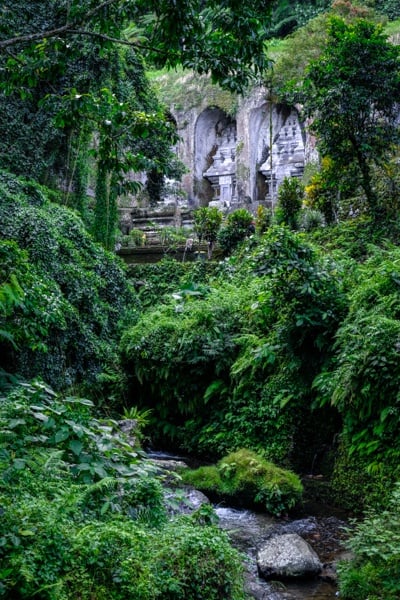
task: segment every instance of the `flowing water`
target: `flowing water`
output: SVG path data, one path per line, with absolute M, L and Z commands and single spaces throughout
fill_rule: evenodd
M 306 581 L 278 583 L 268 583 L 258 576 L 256 564 L 256 556 L 259 545 L 270 533 L 278 527 L 284 531 L 303 531 L 304 538 L 321 535 L 317 532 L 324 528 L 324 522 L 312 517 L 307 518 L 296 521 L 288 521 L 282 526 L 281 522 L 268 514 L 217 506 L 215 510 L 219 518 L 219 526 L 228 531 L 234 545 L 248 556 L 247 566 L 248 572 L 248 585 L 255 598 L 262 600 L 331 600 L 337 597 L 336 588 L 333 584 L 318 579 Z M 334 552 L 330 551 L 329 560 L 335 559 Z M 322 561 L 328 557 L 319 555 Z M 338 525 L 341 522 L 334 520 Z M 334 525 L 333 520 L 329 524 Z
M 257 551 L 260 546 L 273 532 L 282 533 L 297 533 L 306 539 L 318 554 L 322 563 L 330 565 L 344 553 L 341 543 L 343 537 L 341 528 L 345 523 L 331 514 L 320 516 L 304 514 L 298 519 L 278 519 L 268 514 L 225 506 L 221 504 L 214 507 L 219 520 L 219 526 L 228 532 L 234 546 L 246 555 L 246 586 L 252 597 L 258 600 L 334 600 L 337 596 L 336 586 L 330 581 L 319 579 L 280 583 L 281 582 L 267 582 L 258 576 L 256 560 Z M 161 452 L 152 452 L 147 455 L 166 469 L 170 463 L 172 471 L 179 464 L 184 464 L 185 458 Z M 190 499 L 196 509 L 196 502 L 195 495 L 188 494 Z

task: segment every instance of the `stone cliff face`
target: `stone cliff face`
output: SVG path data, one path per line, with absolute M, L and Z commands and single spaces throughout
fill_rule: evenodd
M 175 149 L 177 156 L 186 166 L 187 171 L 179 182 L 168 181 L 168 187 L 173 191 L 164 197 L 164 207 L 160 206 L 156 209 L 135 207 L 121 209 L 121 230 L 126 234 L 133 228 L 143 229 L 143 223 L 157 221 L 161 209 L 162 226 L 190 226 L 190 217 L 182 218 L 183 211 L 213 204 L 226 213 L 242 206 L 255 213 L 259 204 L 269 207 L 276 206 L 279 186 L 285 177 L 301 177 L 306 163 L 319 160 L 313 145 L 313 139 L 309 136 L 296 108 L 273 102 L 266 88 L 256 87 L 244 97 L 234 96 L 212 85 L 207 77 L 184 73 L 172 80 L 170 75 L 163 75 L 159 83 L 159 92 L 169 110 L 170 119 L 176 123 L 179 140 Z M 165 209 L 173 213 L 167 215 Z
M 285 177 L 300 177 L 303 173 L 305 163 L 314 159 L 311 139 L 307 134 L 296 108 L 274 103 L 268 99 L 268 91 L 264 88 L 255 88 L 246 98 L 237 98 L 237 109 L 233 117 L 216 103 L 212 104 L 205 94 L 197 104 L 187 109 L 170 106 L 170 111 L 176 121 L 180 140 L 177 146 L 177 154 L 188 170 L 181 183 L 187 202 L 193 206 L 205 206 L 211 203 L 229 210 L 240 206 L 255 207 L 260 203 L 267 205 L 276 204 L 278 187 Z

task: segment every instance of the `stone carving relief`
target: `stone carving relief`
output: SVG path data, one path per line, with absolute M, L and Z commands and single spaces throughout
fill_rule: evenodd
M 175 110 L 171 106 L 171 118 L 176 124 L 180 139 L 175 150 L 178 157 L 187 168 L 180 182 L 173 182 L 166 186 L 165 204 L 173 204 L 180 208 L 213 205 L 228 211 L 244 205 L 254 212 L 259 203 L 269 206 L 276 204 L 279 186 L 285 177 L 300 177 L 304 170 L 305 160 L 309 161 L 310 136 L 306 136 L 304 127 L 295 108 L 269 102 L 267 89 L 253 89 L 252 94 L 245 98 L 238 99 L 238 109 L 234 119 L 217 106 L 207 106 L 207 98 L 203 99 L 198 107 L 192 107 L 188 110 Z M 168 191 L 172 184 L 176 185 L 180 193 Z
M 269 205 L 275 205 L 277 200 L 277 194 L 279 186 L 285 177 L 298 176 L 302 175 L 304 168 L 305 153 L 303 135 L 297 112 L 294 108 L 266 103 L 252 110 L 248 121 L 249 125 L 249 134 L 250 192 L 251 200 Z
M 216 202 L 229 203 L 234 194 L 235 176 L 236 123 L 219 108 L 208 108 L 201 113 L 197 120 L 195 130 L 194 175 L 194 185 L 200 205 Z
M 258 203 L 275 206 L 279 186 L 285 177 L 300 177 L 304 171 L 305 147 L 302 130 L 297 111 L 293 108 L 263 102 L 260 106 L 238 113 L 238 120 L 242 119 L 241 128 L 248 127 L 245 137 L 248 141 L 248 146 L 241 155 L 240 160 L 247 165 L 249 174 L 247 182 L 240 181 L 238 165 L 237 148 L 241 142 L 238 138 L 237 122 L 231 119 L 218 108 L 207 109 L 200 114 L 196 124 L 195 174 L 200 205 L 210 204 L 229 209 L 241 204 Z M 239 188 L 245 191 L 241 194 L 237 192 Z
M 212 156 L 209 156 L 212 160 L 211 164 L 207 170 L 203 172 L 203 176 L 210 181 L 213 191 L 213 199 L 211 202 L 217 205 L 222 205 L 222 207 L 229 207 L 235 196 L 236 172 L 236 165 L 235 161 L 236 153 L 236 122 L 229 122 L 221 127 L 217 133 Z
M 275 204 L 278 189 L 284 178 L 289 177 L 301 177 L 304 171 L 305 155 L 305 148 L 301 129 L 296 110 L 292 109 L 289 114 L 273 137 L 272 149 L 267 148 L 264 162 L 259 166 L 258 170 L 265 178 L 267 189 L 265 199 L 268 203 Z
M 275 104 L 268 101 L 268 91 L 261 87 L 253 89 L 251 94 L 244 98 L 238 98 L 238 108 L 234 119 L 217 106 L 207 106 L 207 98 L 203 98 L 198 105 L 186 110 L 170 108 L 170 119 L 175 122 L 180 139 L 174 150 L 187 169 L 180 181 L 165 181 L 163 204 L 152 209 L 141 203 L 140 199 L 131 199 L 130 207 L 121 217 L 121 229 L 128 234 L 132 227 L 144 229 L 150 221 L 161 225 L 192 227 L 192 209 L 201 206 L 214 205 L 226 213 L 242 206 L 255 213 L 258 205 L 276 206 L 279 186 L 285 177 L 299 177 L 303 174 L 305 162 L 318 161 L 311 137 L 307 134 L 295 108 Z

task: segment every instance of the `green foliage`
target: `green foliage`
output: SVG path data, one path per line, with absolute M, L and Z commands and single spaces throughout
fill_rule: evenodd
M 318 390 L 321 402 L 329 402 L 338 408 L 344 420 L 345 432 L 350 436 L 351 450 L 367 458 L 371 469 L 375 469 L 384 464 L 395 465 L 398 461 L 399 453 L 398 434 L 399 420 L 398 397 L 399 367 L 398 363 L 399 317 L 399 283 L 398 270 L 399 250 L 394 248 L 387 250 L 377 250 L 359 269 L 357 277 L 357 285 L 350 296 L 350 306 L 348 315 L 343 321 L 337 333 L 336 355 L 331 369 L 321 373 L 315 381 L 315 386 Z
M 276 210 L 276 220 L 278 224 L 284 224 L 293 229 L 298 229 L 298 218 L 302 205 L 304 193 L 304 188 L 299 179 L 294 177 L 285 177 L 278 190 L 278 202 Z
M 57 295 L 52 285 L 37 281 L 35 269 L 28 269 L 27 260 L 27 253 L 19 249 L 15 242 L 7 241 L 0 241 L 0 275 L 1 279 L 0 292 L 0 322 L 1 332 L 0 337 L 3 350 L 4 367 L 7 363 L 7 354 L 18 348 L 18 344 L 23 344 L 32 349 L 44 347 L 43 337 L 47 331 L 46 319 L 43 319 L 43 301 L 46 293 L 50 300 L 50 305 L 54 306 L 57 302 Z M 59 309 L 56 313 L 56 320 L 64 317 Z M 15 316 L 23 314 L 26 318 L 24 323 Z M 21 286 L 18 280 L 24 281 L 25 291 Z M 26 294 L 26 287 L 30 288 L 30 293 Z
M 87 220 L 88 213 L 89 162 L 97 175 L 94 234 L 108 249 L 113 249 L 115 236 L 117 195 L 137 191 L 140 185 L 127 173 L 133 171 L 153 171 L 161 177 L 176 171 L 177 161 L 171 150 L 175 137 L 174 125 L 167 120 L 145 77 L 143 61 L 139 55 L 125 45 L 119 46 L 101 36 L 110 34 L 118 41 L 124 28 L 127 7 L 118 2 L 108 2 L 106 9 L 108 15 L 104 21 L 100 9 L 89 2 L 57 7 L 50 1 L 45 1 L 35 12 L 34 23 L 29 6 L 20 2 L 6 3 L 0 38 L 0 61 L 3 71 L 1 106 L 10 115 L 0 125 L 4 147 L 0 149 L 0 166 L 64 190 L 61 199 L 66 205 L 77 208 Z M 85 21 L 87 28 L 81 37 L 68 32 L 74 21 L 80 29 Z M 22 35 L 23 40 L 11 42 L 15 51 L 5 50 L 8 41 L 16 36 Z M 31 23 L 34 29 L 33 38 L 28 37 Z M 53 38 L 55 30 L 60 34 Z
M 34 448 L 52 448 L 57 447 L 59 460 L 69 463 L 71 471 L 76 480 L 89 484 L 106 477 L 119 475 L 132 476 L 136 475 L 135 470 L 130 471 L 130 463 L 134 463 L 137 455 L 133 448 L 129 451 L 126 440 L 118 430 L 116 421 L 108 420 L 103 423 L 91 416 L 90 409 L 93 405 L 91 401 L 80 398 L 69 397 L 61 399 L 45 384 L 35 381 L 31 384 L 22 383 L 2 401 L 2 430 L 8 442 L 7 449 L 3 448 L 3 458 L 9 461 L 8 468 L 4 468 L 3 475 L 6 479 L 13 477 L 13 472 L 28 467 L 30 456 Z M 123 456 L 124 462 L 120 458 L 119 454 Z
M 48 202 L 45 189 L 31 189 L 28 183 L 9 176 L 5 178 L 0 191 L 1 247 L 1 281 L 8 282 L 15 278 L 23 294 L 21 301 L 8 308 L 6 314 L 2 316 L 2 328 L 15 338 L 16 349 L 5 341 L 2 345 L 3 367 L 10 372 L 19 373 L 26 377 L 41 376 L 58 388 L 82 382 L 92 385 L 105 364 L 115 362 L 115 354 L 111 346 L 118 334 L 120 320 L 135 297 L 126 282 L 125 274 L 117 259 L 103 250 L 91 240 L 79 218 L 69 210 Z
M 166 252 L 176 249 L 180 245 L 185 245 L 188 236 L 188 232 L 186 228 L 172 227 L 160 227 L 158 234 L 161 243 L 165 248 Z
M 173 70 L 164 69 L 160 71 L 152 71 L 148 72 L 148 76 L 151 82 L 155 85 L 158 95 L 163 103 L 169 107 L 173 106 L 177 109 L 186 111 L 198 106 L 206 96 L 209 100 L 210 105 L 217 106 L 227 114 L 233 117 L 237 110 L 238 98 L 237 94 L 212 83 L 209 77 L 205 75 L 200 77 L 197 73 L 177 67 Z
M 329 20 L 332 16 L 339 17 L 351 23 L 361 18 L 376 22 L 382 21 L 382 17 L 369 5 L 358 3 L 353 3 L 347 0 L 335 0 L 329 7 L 325 5 L 326 11 L 320 11 L 323 3 L 303 2 L 295 8 L 300 8 L 310 15 L 313 10 L 314 14 L 310 19 L 302 20 L 302 25 L 279 42 L 275 39 L 271 41 L 269 51 L 272 63 L 265 79 L 282 101 L 291 104 L 304 101 L 304 94 L 303 83 L 306 71 L 312 61 L 320 59 L 326 45 Z M 293 26 L 293 17 L 297 18 L 293 12 L 292 5 L 283 0 L 282 4 L 290 11 L 287 21 L 283 20 L 283 25 Z
M 393 486 L 393 482 L 398 476 L 398 469 L 396 464 L 389 463 L 381 465 L 379 469 L 369 469 L 370 457 L 351 451 L 351 443 L 347 435 L 341 434 L 338 446 L 335 452 L 335 462 L 333 471 L 331 475 L 331 489 L 330 498 L 333 503 L 357 515 L 362 515 L 367 508 L 371 506 L 382 509 L 386 508 Z
M 275 4 L 272 17 L 271 29 L 269 33 L 270 37 L 285 37 L 298 28 L 303 26 L 317 15 L 325 10 L 329 7 L 329 2 L 325 0 L 319 0 L 308 2 L 299 1 L 291 2 L 287 0 L 278 0 Z
M 298 220 L 298 226 L 300 231 L 309 232 L 322 227 L 325 226 L 325 222 L 324 215 L 320 211 L 307 208 L 300 212 Z
M 182 473 L 183 481 L 192 485 L 199 489 L 244 505 L 261 506 L 272 514 L 278 515 L 291 509 L 300 502 L 303 488 L 299 479 L 294 473 L 280 468 L 253 452 L 242 449 L 221 459 L 216 466 L 201 467 L 195 471 L 186 470 Z
M 184 290 L 196 289 L 206 291 L 208 277 L 216 267 L 213 263 L 200 261 L 192 262 L 180 262 L 166 255 L 162 260 L 156 263 L 138 264 L 132 265 L 128 267 L 128 274 L 131 281 L 134 286 L 138 291 L 138 296 L 142 307 L 145 308 L 155 307 L 156 304 L 170 301 L 172 294 Z
M 218 232 L 220 228 L 222 220 L 222 213 L 215 207 L 204 207 L 197 209 L 194 213 L 194 230 L 198 237 L 200 244 L 204 239 L 208 244 L 208 257 L 211 258 L 213 248 L 218 236 Z
M 400 8 L 398 4 L 395 0 L 375 0 L 375 6 L 376 10 L 380 12 L 386 16 L 391 20 L 400 19 Z
M 338 200 L 339 198 L 338 190 L 339 188 L 342 200 L 343 187 L 338 177 L 337 170 L 333 161 L 325 157 L 323 158 L 320 170 L 312 175 L 308 183 L 305 188 L 305 204 L 312 209 L 321 211 L 327 224 L 331 224 L 338 220 L 339 204 Z
M 182 525 L 178 527 L 167 527 L 162 533 L 161 543 L 156 541 L 155 571 L 158 575 L 158 584 L 161 592 L 156 598 L 171 600 L 218 600 L 223 597 L 232 600 L 244 600 L 242 577 L 243 568 L 236 552 L 230 545 L 226 534 L 211 526 L 206 526 L 199 529 L 189 522 L 182 521 Z
M 125 367 L 140 385 L 140 395 L 146 402 L 150 400 L 155 401 L 161 418 L 158 425 L 168 416 L 191 415 L 203 404 L 203 396 L 208 386 L 222 374 L 227 372 L 236 347 L 234 338 L 245 315 L 238 318 L 243 299 L 231 285 L 222 291 L 214 290 L 197 291 L 181 290 L 168 304 L 160 305 L 154 310 L 144 314 L 137 324 L 122 336 L 121 347 Z
M 224 255 L 229 255 L 238 245 L 241 242 L 252 233 L 254 232 L 255 227 L 253 224 L 253 215 L 248 210 L 241 208 L 234 211 L 227 216 L 226 221 L 218 234 L 218 243 L 223 252 Z
M 310 65 L 305 83 L 306 113 L 314 116 L 312 131 L 316 134 L 321 153 L 332 158 L 339 169 L 346 173 L 349 168 L 356 168 L 358 179 L 353 183 L 362 185 L 369 209 L 375 218 L 384 207 L 378 207 L 377 199 L 372 182 L 371 165 L 385 160 L 391 153 L 392 143 L 398 139 L 396 120 L 399 97 L 399 47 L 388 42 L 380 27 L 371 22 L 361 19 L 349 24 L 343 18 L 333 17 L 329 21 L 328 40 L 324 53 Z
M 375 511 L 371 510 L 367 512 L 364 520 L 356 524 L 349 541 L 349 548 L 353 554 L 353 559 L 340 563 L 338 567 L 340 596 L 347 600 L 366 600 L 367 598 L 377 600 L 394 600 L 399 597 L 400 589 L 399 567 L 400 563 L 400 488 L 398 482 L 387 505 L 384 510 Z
M 260 204 L 257 208 L 255 224 L 256 233 L 260 235 L 266 232 L 272 221 L 272 215 L 271 211 L 267 209 L 267 208 Z
M 241 91 L 246 84 L 261 74 L 265 66 L 264 42 L 266 38 L 266 29 L 269 23 L 272 3 L 246 1 L 239 5 L 235 2 L 223 3 L 212 0 L 202 3 L 197 0 L 188 3 L 176 4 L 173 9 L 157 5 L 148 6 L 149 13 L 153 8 L 156 14 L 147 16 L 145 32 L 150 38 L 154 51 L 150 53 L 150 57 L 156 67 L 175 67 L 179 65 L 199 73 L 210 73 L 213 83 L 218 82 L 223 88 L 233 91 Z M 180 42 L 183 38 L 191 41 L 184 48 Z
M 129 233 L 129 241 L 133 246 L 140 247 L 145 245 L 145 234 L 139 229 L 137 229 L 133 228 Z
M 221 456 L 241 447 L 249 447 L 282 464 L 289 465 L 296 455 L 294 444 L 304 411 L 309 411 L 314 394 L 311 387 L 314 377 L 331 357 L 333 336 L 346 307 L 339 266 L 321 256 L 298 235 L 284 228 L 270 228 L 263 240 L 249 239 L 253 247 L 244 248 L 221 263 L 206 286 L 199 284 L 184 288 L 177 283 L 173 296 L 142 314 L 135 326 L 127 330 L 122 338 L 121 349 L 123 364 L 130 382 L 130 392 L 143 406 L 153 408 L 154 422 L 153 435 L 160 439 L 172 439 L 188 451 L 210 456 Z M 170 271 L 165 274 L 172 280 Z
M 0 594 L 7 599 L 39 596 L 45 600 L 71 600 L 76 598 L 121 600 L 131 598 L 143 600 L 180 599 L 216 599 L 243 600 L 242 564 L 239 555 L 229 544 L 227 536 L 210 524 L 201 525 L 201 515 L 167 520 L 164 493 L 152 463 L 142 460 L 116 422 L 99 420 L 93 416 L 91 403 L 85 399 L 59 396 L 41 382 L 19 384 L 0 403 L 0 464 L 2 475 L 0 482 L 1 521 L 0 526 Z
M 399 228 L 400 224 L 398 220 L 394 219 L 377 224 L 366 214 L 359 216 L 322 229 L 314 230 L 310 236 L 314 242 L 328 253 L 334 255 L 338 254 L 342 256 L 348 264 L 348 270 L 352 271 L 351 262 L 355 266 L 353 261 L 364 262 L 375 246 L 380 246 L 384 247 L 388 244 L 396 244 L 399 234 Z
M 298 100 L 301 93 L 301 88 L 304 77 L 304 72 L 309 62 L 319 56 L 325 44 L 326 36 L 327 18 L 325 14 L 321 14 L 312 19 L 305 25 L 301 27 L 281 41 L 277 49 L 271 48 L 275 60 L 271 69 L 267 72 L 266 81 L 270 83 L 274 92 L 277 93 L 278 97 L 289 103 Z
M 201 73 L 211 73 L 213 81 L 230 90 L 241 91 L 247 83 L 259 77 L 266 63 L 264 44 L 272 3 L 249 0 L 239 5 L 233 1 L 228 4 L 210 0 L 205 3 L 194 0 L 172 7 L 150 1 L 125 3 L 115 0 L 97 6 L 90 0 L 55 7 L 52 1 L 46 0 L 35 13 L 33 23 L 29 6 L 22 2 L 7 2 L 2 9 L 3 18 L 0 33 L 0 49 L 3 53 L 3 88 L 8 92 L 17 91 L 23 99 L 34 97 L 37 91 L 42 98 L 46 93 L 55 94 L 89 83 L 90 89 L 105 87 L 119 42 L 125 46 L 130 45 L 137 56 L 147 55 L 147 62 L 160 67 L 183 67 Z M 191 41 L 182 46 L 182 39 Z M 87 87 L 78 91 L 85 94 Z

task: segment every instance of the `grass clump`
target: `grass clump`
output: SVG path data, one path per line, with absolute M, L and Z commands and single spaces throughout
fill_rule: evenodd
M 222 498 L 228 498 L 236 504 L 248 506 L 261 506 L 273 515 L 279 515 L 293 508 L 301 500 L 303 488 L 298 476 L 292 472 L 276 466 L 251 450 L 241 449 L 221 459 L 216 465 L 204 466 L 194 470 L 186 470 L 182 475 L 184 482 L 193 486 L 208 494 Z

